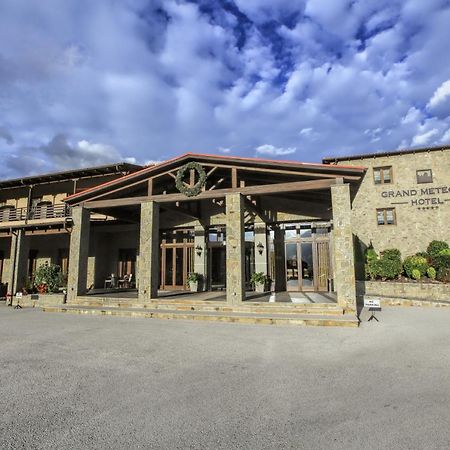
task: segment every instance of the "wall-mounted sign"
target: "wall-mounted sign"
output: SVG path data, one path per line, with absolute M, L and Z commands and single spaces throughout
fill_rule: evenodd
M 386 199 L 396 200 L 391 202 L 392 205 L 407 205 L 424 209 L 435 209 L 449 201 L 450 201 L 450 198 L 446 198 L 450 193 L 450 186 L 435 186 L 437 187 L 416 188 L 396 190 L 382 191 L 381 196 Z
M 427 169 L 425 170 L 417 170 L 416 173 L 417 184 L 428 183 L 432 183 L 433 181 L 432 171 L 431 169 Z

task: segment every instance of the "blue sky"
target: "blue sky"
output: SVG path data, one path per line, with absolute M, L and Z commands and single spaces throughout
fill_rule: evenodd
M 207 0 L 189 1 L 163 0 L 1 0 L 0 7 L 0 153 L 4 178 L 125 160 L 141 163 L 164 160 L 187 151 L 311 161 L 327 156 L 450 143 L 450 0 L 350 0 Z

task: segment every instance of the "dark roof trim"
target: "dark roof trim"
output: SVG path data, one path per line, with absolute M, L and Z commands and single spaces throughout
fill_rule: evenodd
M 0 189 L 4 188 L 19 187 L 51 182 L 71 180 L 71 179 L 86 178 L 95 176 L 99 176 L 118 173 L 130 173 L 135 172 L 143 168 L 143 166 L 122 162 L 118 162 L 118 163 L 106 165 L 63 171 L 37 175 L 14 179 L 4 180 L 0 180 Z
M 279 168 L 304 170 L 316 173 L 321 171 L 342 174 L 362 176 L 366 169 L 365 167 L 349 166 L 340 165 L 331 167 L 329 165 L 318 163 L 305 163 L 292 161 L 274 160 L 228 156 L 190 153 L 186 153 L 179 156 L 156 165 L 144 168 L 138 171 L 122 177 L 118 179 L 109 181 L 69 196 L 65 199 L 71 204 L 81 202 L 95 193 L 107 192 L 109 188 L 116 187 L 124 185 L 130 181 L 139 181 L 169 170 L 191 160 L 207 163 L 231 164 L 271 168 L 277 167 Z
M 405 149 L 394 151 L 389 151 L 361 154 L 344 156 L 334 157 L 329 157 L 323 158 L 322 162 L 325 164 L 335 164 L 341 161 L 345 161 L 363 159 L 391 156 L 399 156 L 405 154 L 410 154 L 428 152 L 440 151 L 449 150 L 450 146 L 438 146 L 436 147 L 429 147 L 415 148 Z

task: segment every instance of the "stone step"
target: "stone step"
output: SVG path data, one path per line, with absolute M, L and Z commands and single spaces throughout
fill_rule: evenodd
M 71 305 L 101 308 L 140 309 L 170 310 L 185 311 L 207 311 L 249 313 L 304 314 L 325 315 L 342 316 L 344 313 L 343 308 L 335 304 L 307 304 L 275 303 L 248 303 L 236 306 L 231 306 L 225 302 L 211 301 L 172 301 L 168 302 L 164 300 L 158 301 L 152 301 L 145 303 L 134 301 L 111 301 L 111 299 L 104 301 L 91 299 L 87 300 L 83 299 L 74 303 L 69 303 L 68 306 L 73 306 Z
M 314 315 L 310 314 L 276 314 L 241 312 L 211 311 L 182 311 L 176 310 L 140 309 L 136 308 L 128 309 L 104 307 L 92 307 L 72 305 L 58 306 L 45 307 L 41 310 L 45 312 L 57 312 L 75 314 L 97 315 L 125 317 L 134 317 L 164 319 L 175 319 L 224 322 L 233 323 L 258 324 L 312 326 L 358 327 L 359 323 L 356 317 L 352 315 L 347 315 L 338 317 L 334 316 Z

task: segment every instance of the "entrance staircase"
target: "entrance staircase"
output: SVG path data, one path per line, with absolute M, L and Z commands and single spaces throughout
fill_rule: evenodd
M 321 326 L 356 327 L 360 324 L 354 314 L 344 314 L 344 310 L 334 303 L 326 304 L 293 304 L 246 302 L 240 305 L 232 306 L 222 301 L 159 299 L 143 303 L 136 300 L 101 297 L 86 297 L 77 297 L 76 302 L 63 305 L 43 307 L 44 312 L 59 312 L 75 314 L 99 315 L 164 319 L 175 319 L 209 321 L 254 324 Z

